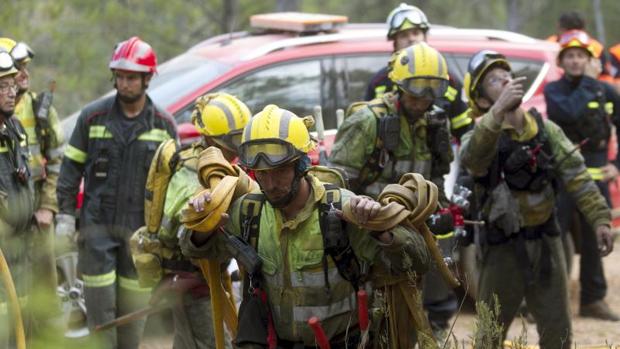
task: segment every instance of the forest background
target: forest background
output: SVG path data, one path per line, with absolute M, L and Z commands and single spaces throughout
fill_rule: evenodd
M 31 66 L 34 91 L 41 91 L 52 78 L 58 82 L 55 103 L 61 117 L 65 117 L 112 88 L 111 77 L 107 64 L 115 44 L 136 34 L 153 45 L 161 63 L 183 52 L 192 46 L 212 36 L 233 31 L 249 30 L 249 17 L 254 14 L 278 11 L 304 11 L 347 15 L 350 22 L 384 22 L 389 12 L 402 1 L 396 0 L 353 0 L 345 1 L 323 0 L 63 0 L 2 0 L 0 7 L 0 35 L 26 42 L 34 49 L 36 56 Z M 409 2 L 425 11 L 431 23 L 466 28 L 506 29 L 539 38 L 545 38 L 555 33 L 557 19 L 562 12 L 572 10 L 580 11 L 586 19 L 587 30 L 608 47 L 620 42 L 620 0 L 441 0 L 417 0 Z

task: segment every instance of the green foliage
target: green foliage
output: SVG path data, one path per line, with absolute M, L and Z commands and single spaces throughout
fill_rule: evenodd
M 503 328 L 499 321 L 500 309 L 499 302 L 495 294 L 491 305 L 489 305 L 482 301 L 478 301 L 476 304 L 477 316 L 473 337 L 474 349 L 493 349 L 502 347 Z
M 104 1 L 86 0 L 3 0 L 0 15 L 0 35 L 27 42 L 37 52 L 31 67 L 34 91 L 44 89 L 51 78 L 57 80 L 58 86 L 55 104 L 63 118 L 112 88 L 107 64 L 115 44 L 135 34 L 153 45 L 161 63 L 207 38 L 231 30 L 247 30 L 250 15 L 275 10 L 277 1 L 223 0 L 111 0 Z M 418 0 L 410 1 L 424 10 L 432 23 L 460 27 L 506 29 L 510 26 L 528 35 L 543 38 L 554 33 L 556 20 L 561 12 L 572 9 L 580 10 L 588 20 L 588 30 L 595 35 L 593 2 L 582 0 L 549 0 L 536 2 L 521 0 L 448 0 L 440 1 Z M 361 0 L 340 2 L 327 0 L 300 0 L 302 11 L 342 14 L 349 16 L 351 22 L 384 22 L 390 10 L 399 4 L 402 0 Z M 620 3 L 615 1 L 601 1 L 608 44 L 620 41 Z

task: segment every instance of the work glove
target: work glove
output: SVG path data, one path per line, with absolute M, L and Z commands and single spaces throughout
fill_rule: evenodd
M 168 275 L 163 278 L 153 291 L 149 304 L 151 305 L 155 305 L 165 299 L 177 300 L 185 294 L 189 292 L 196 298 L 200 298 L 209 295 L 209 289 L 206 283 L 202 277 L 196 274 L 184 272 L 178 272 L 173 275 Z
M 55 241 L 55 248 L 57 255 L 60 255 L 67 252 L 72 251 L 75 243 L 76 227 L 76 220 L 73 215 L 65 214 L 56 214 Z

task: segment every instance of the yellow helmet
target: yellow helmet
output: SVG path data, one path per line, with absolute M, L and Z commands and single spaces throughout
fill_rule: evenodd
M 194 125 L 200 133 L 211 138 L 219 145 L 232 150 L 236 151 L 241 142 L 241 134 L 243 129 L 251 117 L 251 113 L 248 107 L 241 101 L 237 98 L 227 93 L 219 92 L 205 95 L 198 98 L 195 103 L 195 108 L 192 114 L 192 121 Z
M 444 95 L 449 84 L 448 68 L 445 59 L 438 51 L 422 41 L 395 53 L 395 57 L 388 76 L 392 82 L 405 92 L 417 97 L 430 96 L 434 98 L 438 98 Z
M 268 105 L 260 112 L 252 117 L 244 129 L 240 149 L 240 163 L 249 168 L 257 170 L 274 168 L 295 160 L 306 154 L 316 146 L 311 138 L 308 129 L 312 123 L 312 118 L 301 118 L 288 110 L 282 109 L 275 105 Z
M 33 50 L 26 44 L 22 42 L 17 42 L 11 38 L 2 37 L 0 40 L 0 48 L 5 50 L 10 53 L 14 60 L 16 64 L 21 64 L 29 62 L 34 56 Z
M 468 64 L 468 70 L 464 78 L 463 88 L 470 107 L 477 114 L 484 110 L 478 106 L 475 100 L 480 97 L 480 86 L 485 74 L 491 69 L 489 68 L 497 66 L 511 72 L 511 67 L 505 56 L 495 51 L 489 50 L 482 50 L 472 56 Z
M 6 51 L 0 48 L 0 78 L 3 77 L 12 75 L 16 75 L 18 72 L 14 64 L 14 61 L 11 55 Z

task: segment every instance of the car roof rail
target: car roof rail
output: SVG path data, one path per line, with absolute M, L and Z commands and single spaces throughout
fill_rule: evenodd
M 362 40 L 367 39 L 370 37 L 385 37 L 385 33 L 379 33 L 378 31 L 370 29 L 366 30 L 358 30 L 347 32 L 340 32 L 327 34 L 296 37 L 280 40 L 261 46 L 253 50 L 241 57 L 241 60 L 251 60 L 268 54 L 273 52 L 291 47 L 327 43 L 348 40 Z
M 448 36 L 456 38 L 463 37 L 463 38 L 470 37 L 480 37 L 489 40 L 494 40 L 528 44 L 539 43 L 541 40 L 522 34 L 508 31 L 491 29 L 480 29 L 458 28 L 442 26 L 432 26 L 430 33 L 431 36 Z

